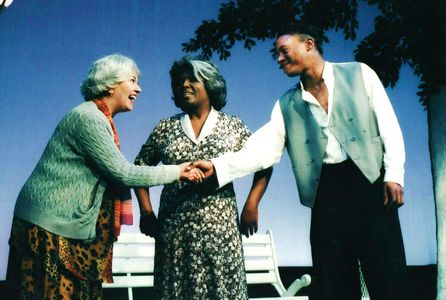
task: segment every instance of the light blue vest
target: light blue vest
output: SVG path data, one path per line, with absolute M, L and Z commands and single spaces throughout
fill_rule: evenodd
M 373 183 L 380 175 L 383 159 L 383 145 L 380 137 L 375 114 L 372 106 L 366 94 L 364 86 L 360 63 L 343 63 L 341 64 L 333 64 L 334 79 L 333 104 L 333 109 L 329 124 L 329 129 L 333 134 L 342 147 L 368 180 Z M 279 100 L 286 131 L 286 145 L 290 158 L 299 193 L 301 204 L 313 208 L 318 187 L 324 153 L 327 143 L 327 137 L 314 119 L 307 102 L 302 99 L 302 92 L 299 86 L 286 92 Z

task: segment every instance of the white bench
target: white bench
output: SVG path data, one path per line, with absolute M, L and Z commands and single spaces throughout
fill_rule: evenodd
M 114 283 L 103 283 L 103 288 L 128 288 L 128 299 L 133 300 L 133 293 L 132 288 L 143 287 L 153 287 L 154 252 L 155 240 L 140 233 L 123 233 L 114 245 L 113 266 L 113 273 Z M 246 273 L 247 272 L 247 284 L 272 284 L 278 293 L 281 300 L 308 300 L 307 296 L 294 296 L 300 288 L 310 285 L 311 277 L 306 274 L 292 283 L 288 289 L 285 289 L 279 274 L 275 252 L 273 238 L 270 230 L 265 234 L 256 234 L 249 238 L 243 237 L 243 243 Z M 279 298 L 260 298 L 263 300 Z

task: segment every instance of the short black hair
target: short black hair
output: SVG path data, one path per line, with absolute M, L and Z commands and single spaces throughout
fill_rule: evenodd
M 323 42 L 323 31 L 320 29 L 310 24 L 301 21 L 297 21 L 292 23 L 287 24 L 279 28 L 276 38 L 287 34 L 298 35 L 302 38 L 312 38 L 314 41 L 318 51 L 322 56 L 323 52 L 322 44 Z

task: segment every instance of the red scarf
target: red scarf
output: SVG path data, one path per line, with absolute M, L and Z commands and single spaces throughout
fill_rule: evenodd
M 116 185 L 110 186 L 110 185 L 106 188 L 111 191 L 113 196 L 114 202 L 114 234 L 117 238 L 120 234 L 121 224 L 128 225 L 132 225 L 133 223 L 132 201 L 131 198 L 130 189 L 122 186 Z M 100 111 L 104 114 L 110 123 L 113 133 L 114 139 L 116 146 L 120 149 L 119 139 L 116 128 L 113 121 L 111 113 L 104 101 L 99 99 L 93 101 L 97 106 Z

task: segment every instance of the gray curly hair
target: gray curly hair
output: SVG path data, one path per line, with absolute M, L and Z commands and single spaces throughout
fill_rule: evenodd
M 174 62 L 170 70 L 172 91 L 177 84 L 179 80 L 182 80 L 181 76 L 184 71 L 192 71 L 196 80 L 204 84 L 207 93 L 212 107 L 217 110 L 221 110 L 226 104 L 226 82 L 216 65 L 210 61 L 202 60 L 198 58 L 192 58 L 188 56 L 185 56 Z M 175 94 L 172 97 L 177 107 L 180 107 L 180 99 L 176 99 Z
M 109 90 L 116 87 L 120 83 L 128 79 L 132 74 L 132 72 L 136 72 L 138 79 L 140 76 L 140 71 L 133 60 L 125 56 L 118 54 L 113 54 L 104 57 L 94 62 L 86 79 L 82 82 L 80 90 L 86 102 L 95 99 L 97 99 L 109 95 Z

